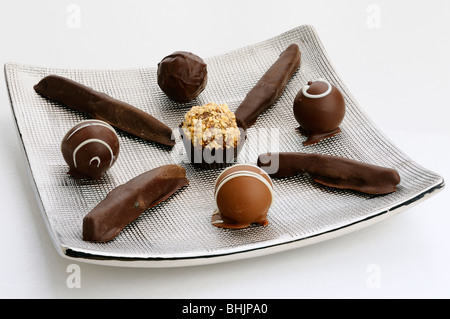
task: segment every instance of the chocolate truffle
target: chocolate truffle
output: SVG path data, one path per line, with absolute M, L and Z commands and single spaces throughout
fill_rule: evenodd
M 309 82 L 300 90 L 294 100 L 294 105 L 293 109 L 295 118 L 300 125 L 299 130 L 303 135 L 307 136 L 307 140 L 302 145 L 312 145 L 324 139 L 335 135 L 341 131 L 339 127 L 345 115 L 345 101 L 340 91 L 333 85 L 323 79 L 318 79 L 317 81 Z
M 162 91 L 170 98 L 177 102 L 183 103 L 194 99 L 205 89 L 207 82 L 207 66 L 203 60 L 198 56 L 192 53 L 183 51 L 177 51 L 162 59 L 158 64 L 157 75 L 158 84 Z
M 235 115 L 229 109 L 228 104 L 209 103 L 201 106 L 194 106 L 185 114 L 185 118 L 180 127 L 181 136 L 189 159 L 192 163 L 205 168 L 218 168 L 234 162 L 243 144 L 245 132 L 237 126 Z
M 104 121 L 96 120 L 87 120 L 79 123 L 69 130 L 62 140 L 61 147 L 61 151 L 64 158 L 69 167 L 69 174 L 76 178 L 99 179 L 104 175 L 107 170 L 111 168 L 117 159 L 119 152 L 119 139 L 113 127 Z
M 268 225 L 267 214 L 273 202 L 273 185 L 271 179 L 268 174 L 258 167 L 250 164 L 238 164 L 224 170 L 219 176 L 215 183 L 215 201 L 217 205 L 217 210 L 212 217 L 211 221 L 214 226 L 225 228 L 244 228 L 253 224 Z

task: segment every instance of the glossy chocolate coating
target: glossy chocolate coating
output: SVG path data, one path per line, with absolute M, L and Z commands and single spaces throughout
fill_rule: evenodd
M 76 178 L 101 179 L 107 170 L 111 168 L 116 161 L 119 153 L 119 141 L 113 127 L 103 121 L 97 120 L 87 120 L 79 123 L 67 132 L 61 143 L 61 151 L 64 158 L 69 167 L 69 174 Z
M 269 182 L 269 183 L 273 188 L 273 185 L 270 177 L 265 171 L 258 167 L 253 165 L 247 164 L 236 164 L 230 167 L 229 167 L 222 172 L 218 177 L 215 182 L 215 189 L 218 189 L 217 188 L 222 181 L 227 177 L 234 173 L 239 172 L 247 171 L 256 173 L 260 175 Z
M 397 171 L 393 169 L 360 162 L 342 157 L 317 154 L 311 154 L 292 152 L 273 153 L 261 154 L 258 158 L 258 166 L 265 170 L 270 167 L 269 176 L 280 178 L 291 177 L 300 174 L 305 173 L 309 174 L 315 182 L 331 187 L 343 189 L 349 189 L 369 194 L 378 195 L 391 193 L 397 191 L 397 186 L 400 182 L 400 177 Z M 273 170 L 274 167 L 278 169 Z
M 235 112 L 237 122 L 240 127 L 247 129 L 251 127 L 256 121 L 259 115 L 271 107 L 279 98 L 282 94 L 288 82 L 300 65 L 301 54 L 299 48 L 296 44 L 292 44 L 282 52 L 279 57 L 260 79 L 253 88 L 249 91 L 244 99 Z
M 268 221 L 266 216 L 272 204 L 273 198 L 273 186 L 270 177 L 262 170 L 256 166 L 244 164 L 237 164 L 223 171 L 216 180 L 215 187 L 215 200 L 218 208 L 211 220 L 213 225 L 222 228 L 245 228 L 252 224 L 267 225 Z
M 319 80 L 312 82 L 308 82 L 309 88 L 305 87 L 300 90 L 294 100 L 293 110 L 295 118 L 300 125 L 299 129 L 302 134 L 307 136 L 307 140 L 302 145 L 312 145 L 326 138 L 333 136 L 341 131 L 339 127 L 345 115 L 345 101 L 340 91 L 333 85 L 326 81 Z M 331 86 L 331 90 L 327 95 L 326 92 Z M 326 96 L 317 98 L 321 94 Z
M 181 188 L 189 184 L 184 167 L 172 164 L 168 164 L 148 171 L 115 188 L 96 206 L 83 218 L 83 240 L 94 242 L 106 242 L 115 238 L 124 228 L 138 217 L 146 210 L 165 200 Z
M 35 91 L 45 97 L 82 112 L 86 113 L 96 119 L 102 120 L 119 129 L 143 139 L 169 146 L 175 145 L 175 141 L 172 135 L 172 130 L 167 126 L 149 114 L 129 104 L 113 98 L 70 79 L 55 75 L 49 75 L 34 86 Z
M 207 82 L 207 65 L 200 57 L 192 53 L 183 51 L 177 51 L 162 59 L 158 64 L 157 75 L 158 84 L 162 91 L 170 98 L 177 102 L 183 103 L 194 99 L 205 89 Z

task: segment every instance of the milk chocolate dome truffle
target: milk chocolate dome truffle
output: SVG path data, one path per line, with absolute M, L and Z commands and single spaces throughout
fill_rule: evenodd
M 303 135 L 307 136 L 307 140 L 302 145 L 309 145 L 314 144 L 324 139 L 335 135 L 341 131 L 339 127 L 345 115 L 345 101 L 340 91 L 333 85 L 324 79 L 320 79 L 314 82 L 310 82 L 301 89 L 294 100 L 294 105 L 293 109 L 295 118 L 300 125 L 299 130 Z
M 224 170 L 217 179 L 215 185 L 215 200 L 218 208 L 211 221 L 214 226 L 225 228 L 245 228 L 252 224 L 267 225 L 268 221 L 266 217 L 273 201 L 273 184 L 268 174 L 258 167 L 250 164 L 238 164 Z
M 194 99 L 205 89 L 207 82 L 207 66 L 203 60 L 198 56 L 192 53 L 183 51 L 177 51 L 167 56 L 158 64 L 157 75 L 158 84 L 162 91 L 170 98 L 177 102 L 183 103 Z
M 111 168 L 117 159 L 119 152 L 119 142 L 118 137 L 113 127 L 104 121 L 96 120 L 87 120 L 79 123 L 69 130 L 62 140 L 61 147 L 61 151 L 64 158 L 69 167 L 69 174 L 76 178 L 99 179 L 104 175 L 107 170 Z

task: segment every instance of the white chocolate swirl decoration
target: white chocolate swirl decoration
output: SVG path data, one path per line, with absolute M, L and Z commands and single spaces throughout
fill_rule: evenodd
M 268 176 L 266 172 L 260 169 L 257 165 L 247 164 L 237 164 L 226 169 L 221 173 L 226 176 L 219 182 L 216 179 L 215 188 L 215 192 L 214 197 L 217 202 L 217 195 L 222 186 L 231 179 L 244 176 L 255 178 L 262 182 L 268 189 L 271 195 L 271 205 L 273 204 L 274 198 L 273 185 L 266 179 L 262 175 Z M 236 168 L 239 167 L 254 167 L 258 169 L 259 173 L 254 172 L 249 170 L 240 170 L 236 171 L 226 174 L 231 168 Z
M 91 166 L 93 161 L 97 161 L 97 169 L 100 165 L 101 161 L 99 157 L 97 156 L 93 157 L 89 162 L 89 166 L 90 164 Z M 112 166 L 110 163 L 110 167 Z
M 114 156 L 112 148 L 107 143 L 102 140 L 98 139 L 88 139 L 79 144 L 73 152 L 73 159 L 74 167 L 77 168 L 76 155 L 77 153 L 84 145 L 95 142 L 103 144 L 109 151 L 111 155 L 110 166 L 111 168 L 114 158 Z M 99 157 L 98 156 L 94 156 L 89 162 L 89 166 L 95 160 L 99 161 L 98 162 L 97 166 L 98 168 L 101 162 Z
M 96 138 L 92 138 L 84 141 L 77 146 L 73 152 L 73 163 L 75 168 L 77 168 L 76 154 L 84 145 L 95 142 L 103 144 L 109 151 L 111 155 L 110 163 L 109 167 L 112 166 L 115 158 L 114 153 L 110 145 L 104 141 L 100 139 Z M 66 140 L 68 140 L 77 132 L 85 128 L 93 125 L 97 125 L 105 127 L 112 131 L 117 135 L 113 127 L 105 122 L 97 120 L 86 120 L 79 124 L 77 128 L 70 133 Z M 89 162 L 89 165 L 91 165 L 93 161 L 97 161 L 97 167 L 99 167 L 101 162 L 99 156 L 93 156 Z
M 80 122 L 76 125 L 67 133 L 62 142 L 61 148 L 65 161 L 70 166 L 69 174 L 78 178 L 87 178 L 98 179 L 113 165 L 117 158 L 119 150 L 119 140 L 115 130 L 111 125 L 103 121 L 94 119 Z M 96 145 L 88 146 L 95 143 Z
M 216 178 L 214 198 L 217 206 L 217 208 L 211 218 L 212 225 L 222 228 L 244 228 L 253 224 L 266 225 L 269 223 L 266 216 L 274 201 L 273 185 L 270 176 L 260 168 L 252 164 L 237 164 L 226 169 Z
M 77 128 L 72 131 L 70 135 L 66 138 L 67 140 L 78 131 L 86 127 L 93 125 L 97 125 L 105 127 L 109 129 L 116 134 L 116 133 L 113 127 L 107 123 L 99 120 L 87 120 L 80 122 L 77 126 Z
M 316 99 L 322 98 L 328 95 L 332 91 L 332 87 L 330 83 L 326 80 L 322 78 L 319 78 L 317 81 L 326 83 L 328 87 L 326 91 L 320 94 L 311 94 L 307 92 L 310 87 L 310 85 L 304 85 L 302 88 L 302 92 L 305 97 Z

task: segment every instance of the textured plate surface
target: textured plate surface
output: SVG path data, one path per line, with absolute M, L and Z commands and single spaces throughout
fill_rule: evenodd
M 367 116 L 336 73 L 313 27 L 302 26 L 265 41 L 223 55 L 205 59 L 208 66 L 208 85 L 197 100 L 184 104 L 178 104 L 168 99 L 157 85 L 156 68 L 121 70 L 78 70 L 56 69 L 9 63 L 4 66 L 13 112 L 41 209 L 53 241 L 59 253 L 66 258 L 108 265 L 150 267 L 170 267 L 218 262 L 266 254 L 308 244 L 333 237 L 385 218 L 418 202 L 443 187 L 445 182 L 441 176 L 418 165 L 388 140 Z M 211 225 L 210 219 L 215 209 L 213 194 L 214 181 L 223 169 L 207 170 L 196 169 L 188 163 L 182 143 L 176 129 L 190 107 L 210 102 L 227 103 L 233 112 L 247 93 L 287 46 L 292 43 L 298 44 L 302 54 L 300 67 L 288 84 L 284 93 L 272 108 L 259 117 L 257 124 L 248 131 L 248 139 L 239 157 L 238 162 L 255 164 L 259 153 L 271 151 L 298 151 L 342 156 L 398 170 L 402 179 L 397 192 L 383 196 L 372 196 L 320 186 L 304 176 L 286 179 L 274 180 L 275 200 L 268 217 L 270 223 L 267 227 L 256 226 L 240 230 L 219 229 Z M 88 116 L 45 99 L 34 92 L 33 87 L 40 79 L 49 74 L 60 74 L 145 110 L 172 128 L 177 140 L 176 146 L 171 150 L 118 131 L 121 147 L 119 159 L 101 181 L 76 180 L 67 175 L 67 166 L 60 152 L 61 139 L 72 126 Z M 162 203 L 147 211 L 123 230 L 115 240 L 103 244 L 85 242 L 81 240 L 82 218 L 113 188 L 148 170 L 170 162 L 185 166 L 190 184 Z M 292 113 L 293 98 L 304 84 L 321 76 L 339 88 L 345 97 L 347 112 L 341 127 L 342 133 L 312 146 L 302 146 L 303 138 L 296 130 L 297 124 Z

